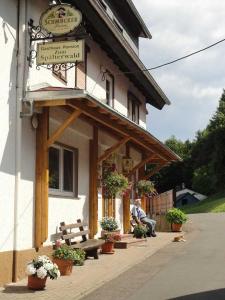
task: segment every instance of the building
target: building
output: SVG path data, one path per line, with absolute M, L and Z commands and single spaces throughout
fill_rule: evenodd
M 181 190 L 176 192 L 176 207 L 181 207 L 184 205 L 199 203 L 201 201 L 206 199 L 208 197 L 206 196 L 189 189 L 185 188 L 184 188 Z
M 163 167 L 180 158 L 146 130 L 146 103 L 161 110 L 169 101 L 163 92 L 148 72 L 141 72 L 145 68 L 138 56 L 139 37 L 152 38 L 131 0 L 76 0 L 66 1 L 82 13 L 82 22 L 70 36 L 52 36 L 45 33 L 46 43 L 50 40 L 55 42 L 72 41 L 76 38 L 85 40 L 84 58 L 74 66 L 70 64 L 36 66 L 36 45 L 43 42 L 43 30 L 37 26 L 41 16 L 49 7 L 51 1 L 43 0 L 32 1 L 24 0 L 2 0 L 0 4 L 0 16 L 2 25 L 0 29 L 1 68 L 0 79 L 1 87 L 0 116 L 1 120 L 0 127 L 0 185 L 1 191 L 0 228 L 0 283 L 15 281 L 24 276 L 24 264 L 38 253 L 48 253 L 51 248 L 51 235 L 57 232 L 60 221 L 71 223 L 80 218 L 88 221 L 92 237 L 99 233 L 99 220 L 105 215 L 114 215 L 120 223 L 121 229 L 126 232 L 129 226 L 129 195 L 110 201 L 102 196 L 101 179 L 103 169 L 115 164 L 119 172 L 123 172 L 123 162 L 129 160 L 133 163 L 127 175 L 134 181 L 141 178 L 149 178 Z M 154 167 L 151 173 L 145 175 L 145 163 L 152 163 Z M 64 20 L 64 13 L 62 9 L 57 11 L 59 19 Z

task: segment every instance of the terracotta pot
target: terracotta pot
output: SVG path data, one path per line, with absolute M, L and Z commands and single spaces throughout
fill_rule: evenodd
M 101 231 L 101 237 L 104 237 L 104 235 L 109 234 L 113 234 L 111 233 L 116 234 L 120 234 L 120 229 L 112 231 L 102 230 Z
M 68 260 L 55 258 L 54 257 L 53 261 L 58 267 L 60 271 L 61 276 L 66 276 L 71 275 L 72 272 L 73 262 L 72 260 Z
M 172 226 L 172 231 L 175 232 L 180 232 L 182 227 L 182 224 L 178 224 L 172 223 L 171 228 Z
M 107 254 L 113 254 L 114 252 L 114 244 L 115 243 L 106 241 L 101 247 L 102 249 L 102 253 Z
M 46 282 L 47 278 L 46 276 L 44 279 L 39 278 L 36 276 L 30 275 L 32 276 L 28 276 L 28 285 L 27 285 L 29 289 L 34 290 L 43 290 L 45 287 Z

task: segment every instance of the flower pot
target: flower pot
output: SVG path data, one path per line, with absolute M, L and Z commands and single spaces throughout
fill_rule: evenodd
M 67 276 L 71 274 L 72 272 L 73 262 L 72 260 L 68 260 L 62 259 L 54 258 L 53 261 L 58 267 L 60 271 L 61 276 Z
M 31 275 L 29 276 L 28 277 L 28 285 L 27 285 L 29 289 L 34 290 L 43 290 L 45 287 L 46 282 L 47 278 L 46 276 L 44 279 L 42 279 L 40 278 L 35 275 L 36 276 Z
M 182 227 L 182 224 L 178 224 L 172 223 L 171 225 L 173 233 L 174 232 L 180 232 Z
M 109 234 L 120 234 L 120 229 L 112 231 L 102 230 L 101 231 L 101 237 L 104 237 L 104 235 Z
M 109 242 L 107 241 L 101 246 L 102 250 L 101 252 L 105 254 L 113 254 L 114 252 L 114 244 L 113 242 Z

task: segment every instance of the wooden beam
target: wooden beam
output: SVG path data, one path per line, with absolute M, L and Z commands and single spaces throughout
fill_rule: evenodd
M 130 137 L 126 137 L 128 136 L 125 137 L 110 148 L 105 151 L 98 159 L 98 163 L 99 163 L 104 160 L 108 158 L 112 153 L 123 145 L 127 143 L 130 139 Z
M 130 172 L 128 176 L 130 177 L 131 176 L 139 169 L 143 167 L 146 163 L 150 162 L 155 156 L 155 154 L 151 154 L 153 155 L 149 156 L 146 158 L 142 160 L 141 161 L 141 162 L 136 165 Z
M 35 101 L 35 107 L 47 107 L 58 106 L 62 106 L 66 105 L 66 100 L 64 99 L 59 99 L 55 100 L 49 100 Z
M 90 234 L 90 238 L 93 238 L 96 233 L 97 233 L 98 229 L 98 198 L 97 183 L 98 161 L 97 163 L 98 155 L 98 128 L 94 126 L 93 127 L 93 138 L 90 142 L 89 151 L 89 222 Z
M 79 110 L 75 110 L 64 122 L 64 123 L 59 126 L 59 127 L 52 135 L 48 140 L 47 142 L 47 146 L 49 147 L 62 135 L 66 128 L 70 126 L 71 124 L 75 122 L 76 118 L 77 120 L 80 115 L 81 115 L 81 111 Z
M 128 192 L 124 194 L 123 199 L 123 225 L 124 233 L 126 234 L 130 232 L 130 226 L 131 228 L 130 221 L 131 216 L 130 211 L 130 193 Z
M 159 172 L 161 169 L 167 165 L 169 164 L 166 162 L 164 163 L 163 163 L 155 167 L 150 173 L 146 175 L 141 178 L 143 180 L 147 180 L 155 174 Z
M 101 114 L 96 110 L 94 110 L 87 106 L 87 104 L 82 101 L 78 101 L 74 102 L 71 100 L 67 100 L 67 105 L 81 110 L 83 114 L 85 114 L 93 119 L 118 132 L 122 135 L 125 135 L 130 136 L 133 141 L 138 144 L 143 148 L 147 150 L 152 153 L 155 153 L 157 156 L 162 158 L 162 159 L 171 161 L 170 155 L 162 153 L 160 155 L 159 151 L 158 147 L 157 147 L 149 142 L 150 143 L 142 142 L 140 139 L 140 134 L 135 132 L 133 128 L 129 130 L 124 126 L 117 123 L 116 121 L 112 123 L 109 117 Z
M 36 165 L 35 196 L 35 233 L 34 240 L 35 248 L 39 249 L 41 245 L 47 240 L 48 236 L 48 152 L 47 143 L 49 123 L 49 108 L 44 108 L 42 114 L 38 114 L 39 125 L 36 132 Z

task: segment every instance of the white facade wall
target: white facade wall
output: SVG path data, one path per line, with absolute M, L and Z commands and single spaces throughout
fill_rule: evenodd
M 16 111 L 16 29 L 17 15 L 16 4 L 16 0 L 2 0 L 0 3 L 0 54 L 0 117 L 0 135 L 1 139 L 0 144 L 0 220 L 0 251 L 7 251 L 13 249 L 14 239 L 14 211 L 15 177 L 15 145 Z
M 105 95 L 106 81 L 102 80 L 103 72 L 107 70 L 114 76 L 114 109 L 122 114 L 127 117 L 127 92 L 129 91 L 133 93 L 138 98 L 141 103 L 140 108 L 140 118 L 139 122 L 142 127 L 146 128 L 146 104 L 144 96 L 142 95 L 134 85 L 126 76 L 122 74 L 120 70 L 100 47 L 98 44 L 88 39 L 87 43 L 90 48 L 90 52 L 88 53 L 87 64 L 87 91 L 92 94 L 104 103 L 106 102 Z

